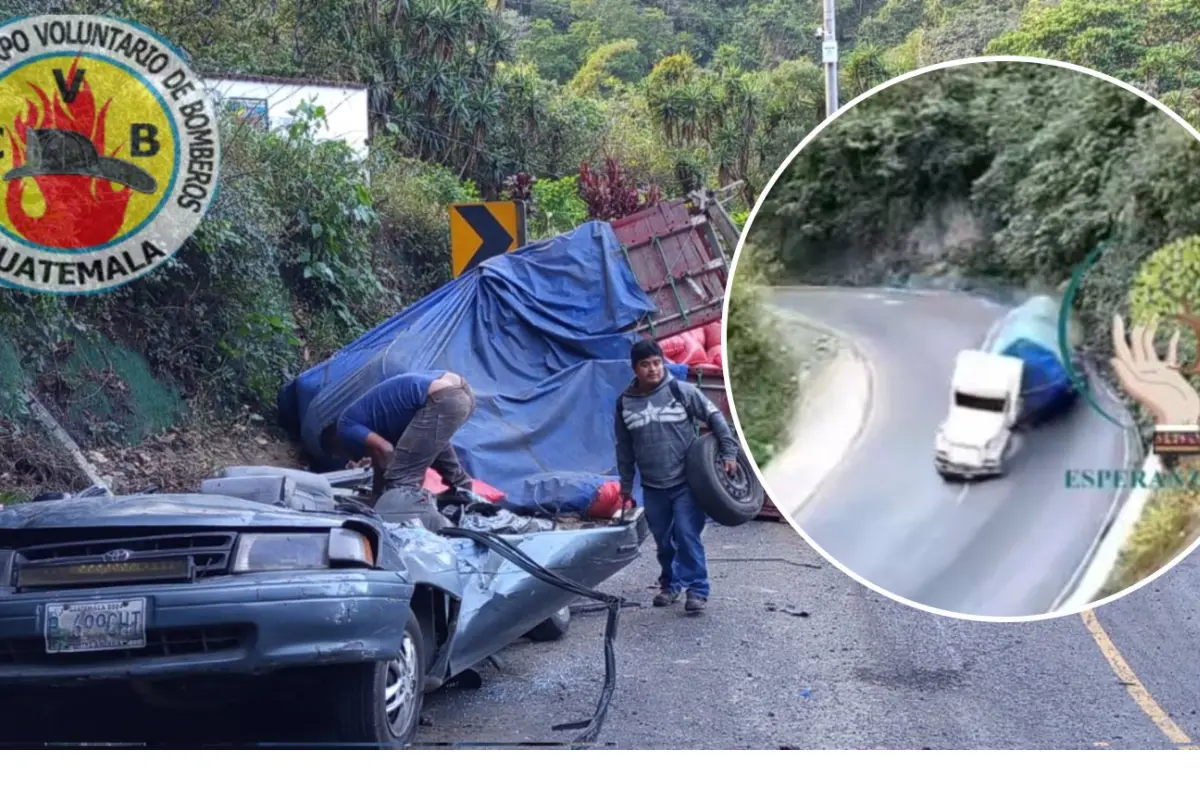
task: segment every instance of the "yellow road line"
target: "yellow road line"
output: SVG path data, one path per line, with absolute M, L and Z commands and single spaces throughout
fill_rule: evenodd
M 1089 609 L 1080 613 L 1085 625 L 1103 655 L 1110 665 L 1120 681 L 1124 684 L 1129 694 L 1141 709 L 1172 743 L 1183 746 L 1179 749 L 1198 749 L 1185 731 L 1176 724 L 1167 713 L 1154 699 L 1126 661 L 1101 625 L 1093 610 Z

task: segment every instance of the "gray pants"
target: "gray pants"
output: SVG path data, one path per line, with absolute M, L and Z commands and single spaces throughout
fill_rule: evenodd
M 395 445 L 393 455 L 384 475 L 384 491 L 401 488 L 419 491 L 423 485 L 426 471 L 432 466 L 451 488 L 471 489 L 471 478 L 464 471 L 450 441 L 455 432 L 470 418 L 476 407 L 475 396 L 465 381 L 461 385 L 444 388 L 430 394 L 423 407 L 419 409 Z

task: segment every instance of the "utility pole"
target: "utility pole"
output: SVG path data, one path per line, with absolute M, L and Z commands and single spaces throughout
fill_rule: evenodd
M 838 91 L 838 48 L 836 36 L 836 27 L 835 10 L 836 0 L 824 0 L 824 21 L 822 31 L 822 58 L 825 74 L 826 116 L 831 116 L 836 112 L 839 106 Z

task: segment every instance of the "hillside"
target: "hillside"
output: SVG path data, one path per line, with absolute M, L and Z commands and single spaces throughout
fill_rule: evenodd
M 187 485 L 218 462 L 236 459 L 289 461 L 297 457 L 271 426 L 278 385 L 449 278 L 447 203 L 505 196 L 532 184 L 531 234 L 545 237 L 612 210 L 585 202 L 578 189 L 579 165 L 612 159 L 629 183 L 675 195 L 697 184 L 744 182 L 743 217 L 779 163 L 823 116 L 823 83 L 816 35 L 821 5 L 810 0 L 693 1 L 577 0 L 310 0 L 187 2 L 179 0 L 65 1 L 1 0 L 3 16 L 53 11 L 110 14 L 143 23 L 186 50 L 197 69 L 360 81 L 371 85 L 371 182 L 345 146 L 312 140 L 320 109 L 285 130 L 262 133 L 227 119 L 220 197 L 199 231 L 167 268 L 107 296 L 65 300 L 0 291 L 0 465 L 0 490 L 12 501 L 40 486 L 78 485 L 79 477 L 53 453 L 28 415 L 25 391 L 34 391 L 86 450 L 99 452 L 120 489 Z M 839 4 L 843 101 L 915 66 L 982 52 L 1048 55 L 1100 67 L 1156 93 L 1192 120 L 1200 114 L 1200 76 L 1195 46 L 1200 14 L 1188 0 L 1064 0 L 1054 3 L 969 0 L 843 0 Z M 732 352 L 731 364 L 754 365 L 764 392 L 777 391 L 787 366 L 759 330 L 749 352 Z M 761 326 L 748 295 L 738 298 L 737 325 Z

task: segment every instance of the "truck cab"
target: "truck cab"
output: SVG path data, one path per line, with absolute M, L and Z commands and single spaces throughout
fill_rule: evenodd
M 1012 431 L 1020 417 L 1023 362 L 1018 358 L 974 350 L 966 350 L 958 354 L 951 382 L 949 413 L 937 431 L 935 441 L 935 467 L 944 478 L 972 478 L 1002 475 L 1005 470 L 1005 460 L 1011 444 Z

